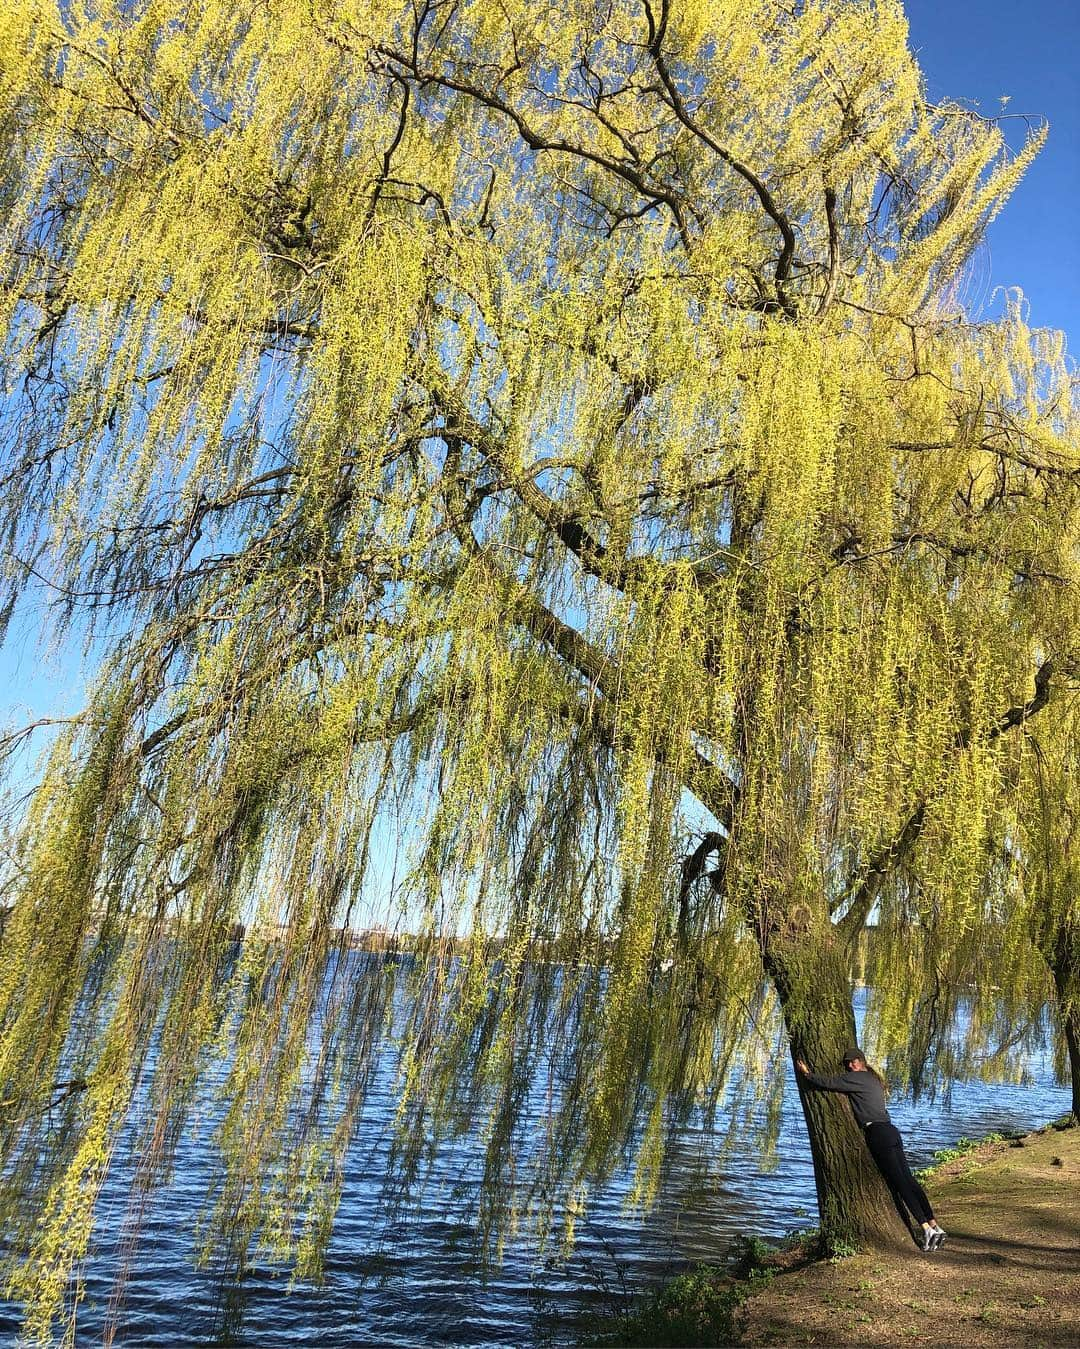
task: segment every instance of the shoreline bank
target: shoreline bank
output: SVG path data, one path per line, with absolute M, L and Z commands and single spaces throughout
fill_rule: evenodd
M 645 1299 L 630 1315 L 601 1328 L 586 1344 L 614 1346 L 873 1346 L 885 1349 L 919 1343 L 970 1349 L 1004 1349 L 1016 1346 L 1074 1349 L 1080 1344 L 1080 1128 L 1067 1117 L 1025 1135 L 992 1135 L 942 1150 L 921 1174 L 949 1240 L 933 1254 L 865 1252 L 833 1259 L 818 1257 L 798 1235 L 779 1246 L 751 1238 L 743 1242 L 742 1270 L 700 1265 Z

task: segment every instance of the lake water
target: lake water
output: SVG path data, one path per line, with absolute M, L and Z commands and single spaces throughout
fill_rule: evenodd
M 669 1153 L 667 1177 L 655 1207 L 645 1218 L 630 1217 L 622 1207 L 629 1179 L 625 1174 L 592 1198 L 571 1258 L 564 1267 L 540 1260 L 527 1240 L 508 1245 L 502 1266 L 484 1276 L 470 1250 L 477 1183 L 476 1153 L 466 1143 L 440 1159 L 419 1214 L 406 1225 L 388 1230 L 382 1217 L 381 1184 L 388 1144 L 393 1066 L 386 1054 L 376 1077 L 353 1148 L 322 1287 L 290 1286 L 288 1276 L 256 1266 L 230 1304 L 228 1338 L 223 1330 L 219 1279 L 193 1267 L 196 1217 L 213 1179 L 214 1152 L 205 1135 L 183 1141 L 172 1185 L 154 1196 L 129 1276 L 115 1344 L 138 1347 L 231 1343 L 271 1349 L 275 1346 L 568 1345 L 595 1313 L 613 1310 L 628 1294 L 651 1287 L 693 1261 L 720 1261 L 737 1234 L 776 1236 L 817 1221 L 808 1142 L 794 1086 L 785 1097 L 778 1168 L 764 1173 L 756 1146 L 745 1142 L 728 1146 L 691 1125 L 681 1132 Z M 934 1151 L 967 1136 L 1034 1127 L 1069 1110 L 1069 1092 L 1054 1084 L 1048 1056 L 1030 1058 L 1025 1085 L 956 1084 L 948 1104 L 891 1099 L 890 1112 L 904 1134 L 913 1165 L 924 1165 Z M 121 1157 L 101 1203 L 96 1253 L 85 1269 L 87 1298 L 79 1313 L 77 1345 L 101 1344 L 106 1308 L 120 1260 L 117 1238 L 126 1203 L 125 1168 Z M 0 1302 L 0 1336 L 15 1341 L 18 1308 Z

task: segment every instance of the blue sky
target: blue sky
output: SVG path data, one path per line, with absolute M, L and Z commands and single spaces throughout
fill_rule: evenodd
M 995 287 L 1020 285 L 1031 302 L 1031 322 L 1064 329 L 1074 352 L 1080 350 L 1080 229 L 1080 80 L 1080 5 L 1074 0 L 1026 0 L 907 0 L 912 44 L 926 73 L 930 98 L 951 97 L 974 103 L 988 116 L 1000 112 L 1002 96 L 1008 96 L 1007 112 L 1049 119 L 1050 141 L 990 231 L 988 240 L 977 260 L 967 300 L 978 310 L 993 313 Z M 81 702 L 83 675 L 78 651 L 41 652 L 36 640 L 37 617 L 32 609 L 18 616 L 7 644 L 0 651 L 0 728 L 36 716 L 75 710 Z M 1023 140 L 1024 122 L 1019 119 L 1005 123 L 1015 144 Z

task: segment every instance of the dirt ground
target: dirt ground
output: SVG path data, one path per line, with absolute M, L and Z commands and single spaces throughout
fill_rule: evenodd
M 1048 1129 L 1015 1142 L 988 1144 L 937 1170 L 925 1185 L 949 1240 L 937 1253 L 894 1256 L 860 1255 L 833 1263 L 821 1262 L 777 1275 L 745 1304 L 741 1317 L 741 1343 L 753 1345 L 883 1346 L 1007 1346 L 1011 1349 L 1080 1349 L 1080 1127 L 1063 1130 Z

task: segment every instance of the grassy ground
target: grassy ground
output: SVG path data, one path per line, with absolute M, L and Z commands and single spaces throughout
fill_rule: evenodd
M 734 1330 L 740 1343 L 749 1345 L 888 1346 L 910 1345 L 1074 1349 L 1080 1346 L 1080 1127 L 1061 1130 L 1050 1128 L 1022 1139 L 982 1144 L 935 1169 L 924 1182 L 949 1240 L 939 1252 L 888 1257 L 862 1254 L 833 1262 L 817 1262 L 765 1279 L 735 1312 Z

